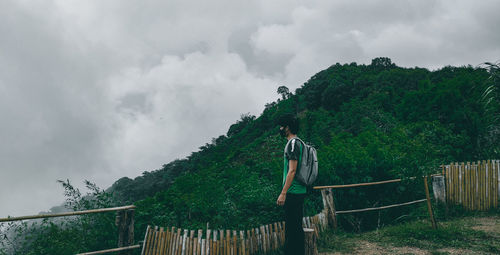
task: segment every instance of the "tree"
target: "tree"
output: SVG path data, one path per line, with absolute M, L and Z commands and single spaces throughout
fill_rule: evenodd
M 379 57 L 372 60 L 370 67 L 371 66 L 376 69 L 389 69 L 397 66 L 393 63 L 392 62 L 390 58 L 386 57 Z
M 284 100 L 290 97 L 291 93 L 290 93 L 288 88 L 285 86 L 280 86 L 279 88 L 278 86 L 277 93 L 281 95 L 283 100 Z

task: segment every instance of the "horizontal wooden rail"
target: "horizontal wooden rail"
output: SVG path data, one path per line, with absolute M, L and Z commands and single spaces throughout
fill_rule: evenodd
M 387 206 L 378 207 L 372 208 L 368 208 L 351 210 L 343 211 L 336 211 L 335 214 L 341 214 L 359 212 L 368 211 L 384 209 L 401 206 L 413 204 L 423 202 L 427 200 L 428 199 L 420 199 L 422 200 L 418 200 L 404 203 L 391 205 Z
M 352 184 L 340 185 L 318 186 L 313 187 L 313 189 L 317 189 L 334 188 L 345 188 L 352 187 L 365 186 L 381 184 L 390 183 L 399 182 L 402 180 L 400 179 L 396 179 L 392 180 L 382 181 L 377 182 L 365 183 Z
M 382 184 L 398 182 L 400 182 L 403 180 L 401 179 L 392 179 L 394 180 L 381 181 L 377 182 L 363 183 L 354 184 L 338 185 L 318 186 L 314 186 L 313 189 L 317 189 L 336 188 L 345 188 L 362 186 L 366 186 Z M 429 176 L 438 176 L 442 174 L 440 174 L 433 174 Z M 414 179 L 417 177 L 411 177 L 408 179 Z
M 43 214 L 30 216 L 12 217 L 4 218 L 0 218 L 0 222 L 6 222 L 17 221 L 33 219 L 48 218 L 60 217 L 71 216 L 99 213 L 115 211 L 120 211 L 125 210 L 134 209 L 137 207 L 133 205 L 118 207 L 111 208 L 95 209 L 91 210 L 81 211 L 70 212 L 54 214 Z
M 137 249 L 141 248 L 141 245 L 132 245 L 134 246 L 123 247 L 111 249 L 98 251 L 92 252 L 83 253 L 77 254 L 75 255 L 93 255 L 110 253 L 124 251 L 128 250 Z

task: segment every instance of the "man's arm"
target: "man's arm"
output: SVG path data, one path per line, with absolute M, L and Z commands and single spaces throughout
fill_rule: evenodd
M 298 162 L 297 160 L 289 160 L 289 169 L 286 178 L 285 183 L 283 187 L 282 191 L 278 198 L 277 203 L 277 204 L 281 206 L 285 204 L 284 203 L 286 199 L 286 195 L 288 190 L 292 184 L 293 181 L 295 176 Z

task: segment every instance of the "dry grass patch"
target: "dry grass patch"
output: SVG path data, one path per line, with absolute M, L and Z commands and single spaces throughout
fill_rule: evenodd
M 428 254 L 434 255 L 455 254 L 500 254 L 500 217 L 499 215 L 484 217 L 466 217 L 445 222 L 440 222 L 437 230 L 432 229 L 429 222 L 425 220 L 415 221 L 395 226 L 388 227 L 375 231 L 358 234 L 346 233 L 340 232 L 336 233 L 330 232 L 324 233 L 320 238 L 319 246 L 322 255 L 341 254 Z

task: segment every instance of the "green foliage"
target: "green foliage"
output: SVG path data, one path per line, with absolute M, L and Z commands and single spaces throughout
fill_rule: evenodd
M 117 236 L 115 224 L 115 214 L 112 212 L 108 213 L 92 214 L 62 218 L 49 219 L 18 222 L 12 222 L 8 224 L 0 225 L 3 237 L 0 241 L 0 254 L 46 255 L 69 254 L 113 248 L 117 245 Z M 65 207 L 69 210 L 74 211 L 110 207 L 114 205 L 110 194 L 105 192 L 89 181 L 84 181 L 89 192 L 84 195 L 68 181 L 58 181 L 63 186 L 66 199 Z
M 424 198 L 422 179 L 409 178 L 436 172 L 439 165 L 455 161 L 472 161 L 498 157 L 498 122 L 491 121 L 498 111 L 498 96 L 490 89 L 499 82 L 491 78 L 498 74 L 498 69 L 463 67 L 446 67 L 433 72 L 420 68 L 400 68 L 387 58 L 377 58 L 369 65 L 335 64 L 313 76 L 293 94 L 284 85 L 278 89 L 282 99 L 268 104 L 259 117 L 245 114 L 230 127 L 226 134 L 213 139 L 186 158 L 173 161 L 154 171 L 147 171 L 134 179 L 120 178 L 108 191 L 119 204 L 136 203 L 136 233 L 143 233 L 148 224 L 196 229 L 206 227 L 215 228 L 242 229 L 283 220 L 282 209 L 274 204 L 281 189 L 284 139 L 279 136 L 275 120 L 284 113 L 297 113 L 300 121 L 299 137 L 315 146 L 318 152 L 320 170 L 317 185 L 346 184 L 402 178 L 404 182 L 367 187 L 335 190 L 336 209 L 346 210 L 395 204 Z M 419 218 L 421 212 L 410 206 L 375 212 L 358 213 L 339 217 L 340 226 L 346 230 L 362 231 L 373 229 L 409 218 Z M 100 222 L 96 229 L 114 229 L 106 219 L 98 220 L 83 217 L 65 227 L 52 228 L 48 222 L 43 227 L 43 233 L 50 236 L 50 240 L 61 240 L 58 236 L 70 236 L 63 231 L 76 231 Z M 93 200 L 82 196 L 67 182 L 62 182 L 67 192 L 68 204 L 72 209 L 107 205 L 105 196 Z M 105 233 L 101 246 L 93 244 L 98 240 L 80 241 L 69 239 L 71 247 L 80 251 L 103 247 L 114 242 L 111 233 Z M 312 190 L 305 202 L 305 215 L 314 215 L 323 208 L 320 193 Z M 63 244 L 42 243 L 51 241 L 33 238 L 37 241 L 25 241 L 26 245 L 39 243 L 64 250 Z M 103 198 L 106 202 L 94 204 Z M 136 234 L 137 240 L 143 236 Z
M 282 171 L 282 148 L 285 142 L 278 137 L 274 120 L 283 113 L 297 112 L 301 123 L 299 136 L 317 147 L 320 166 L 318 185 L 355 183 L 400 178 L 404 179 L 404 183 L 336 191 L 336 204 L 344 210 L 385 205 L 423 198 L 422 180 L 412 180 L 408 178 L 437 172 L 439 165 L 455 161 L 478 160 L 487 151 L 493 156 L 492 148 L 480 146 L 479 142 L 485 134 L 482 124 L 484 120 L 480 99 L 483 87 L 488 78 L 488 72 L 481 68 L 461 67 L 449 67 L 433 72 L 420 68 L 407 69 L 398 67 L 385 57 L 372 60 L 372 65 L 336 64 L 315 75 L 292 95 L 269 105 L 259 117 L 245 116 L 231 127 L 224 144 L 210 148 L 203 148 L 200 154 L 207 152 L 201 160 L 197 171 L 178 178 L 168 189 L 136 204 L 140 207 L 141 229 L 148 223 L 163 225 L 187 226 L 195 228 L 206 226 L 207 221 L 214 227 L 249 227 L 268 222 L 280 220 L 282 216 L 281 208 L 276 207 L 274 194 L 279 194 Z M 341 224 L 347 229 L 362 230 L 372 228 L 411 213 L 411 209 L 402 208 L 382 213 L 364 213 L 340 218 Z M 313 192 L 306 201 L 306 214 L 316 214 L 322 207 L 318 192 Z
M 198 171 L 178 178 L 170 188 L 136 204 L 141 208 L 141 221 L 162 225 L 188 226 L 193 228 L 204 227 L 208 221 L 210 226 L 224 228 L 249 227 L 282 219 L 282 210 L 274 205 L 276 199 L 272 194 L 279 194 L 282 171 L 282 148 L 285 142 L 279 138 L 273 120 L 286 112 L 297 112 L 301 123 L 299 136 L 319 149 L 320 174 L 317 185 L 357 183 L 398 178 L 404 178 L 404 183 L 335 191 L 336 205 L 344 210 L 385 205 L 424 198 L 421 179 L 413 180 L 408 178 L 437 172 L 439 165 L 455 161 L 478 160 L 487 151 L 492 155 L 492 148 L 480 146 L 479 142 L 485 134 L 482 124 L 484 120 L 480 99 L 481 89 L 488 78 L 488 72 L 481 68 L 461 67 L 449 67 L 433 72 L 420 68 L 407 69 L 398 67 L 385 57 L 372 60 L 372 65 L 336 64 L 315 75 L 293 94 L 267 106 L 259 118 L 243 118 L 232 126 L 224 144 L 215 146 L 203 160 Z M 402 208 L 381 213 L 366 213 L 340 217 L 340 221 L 344 228 L 356 230 L 371 229 L 411 213 L 411 209 Z M 316 214 L 322 206 L 318 192 L 313 192 L 306 201 L 306 214 Z

